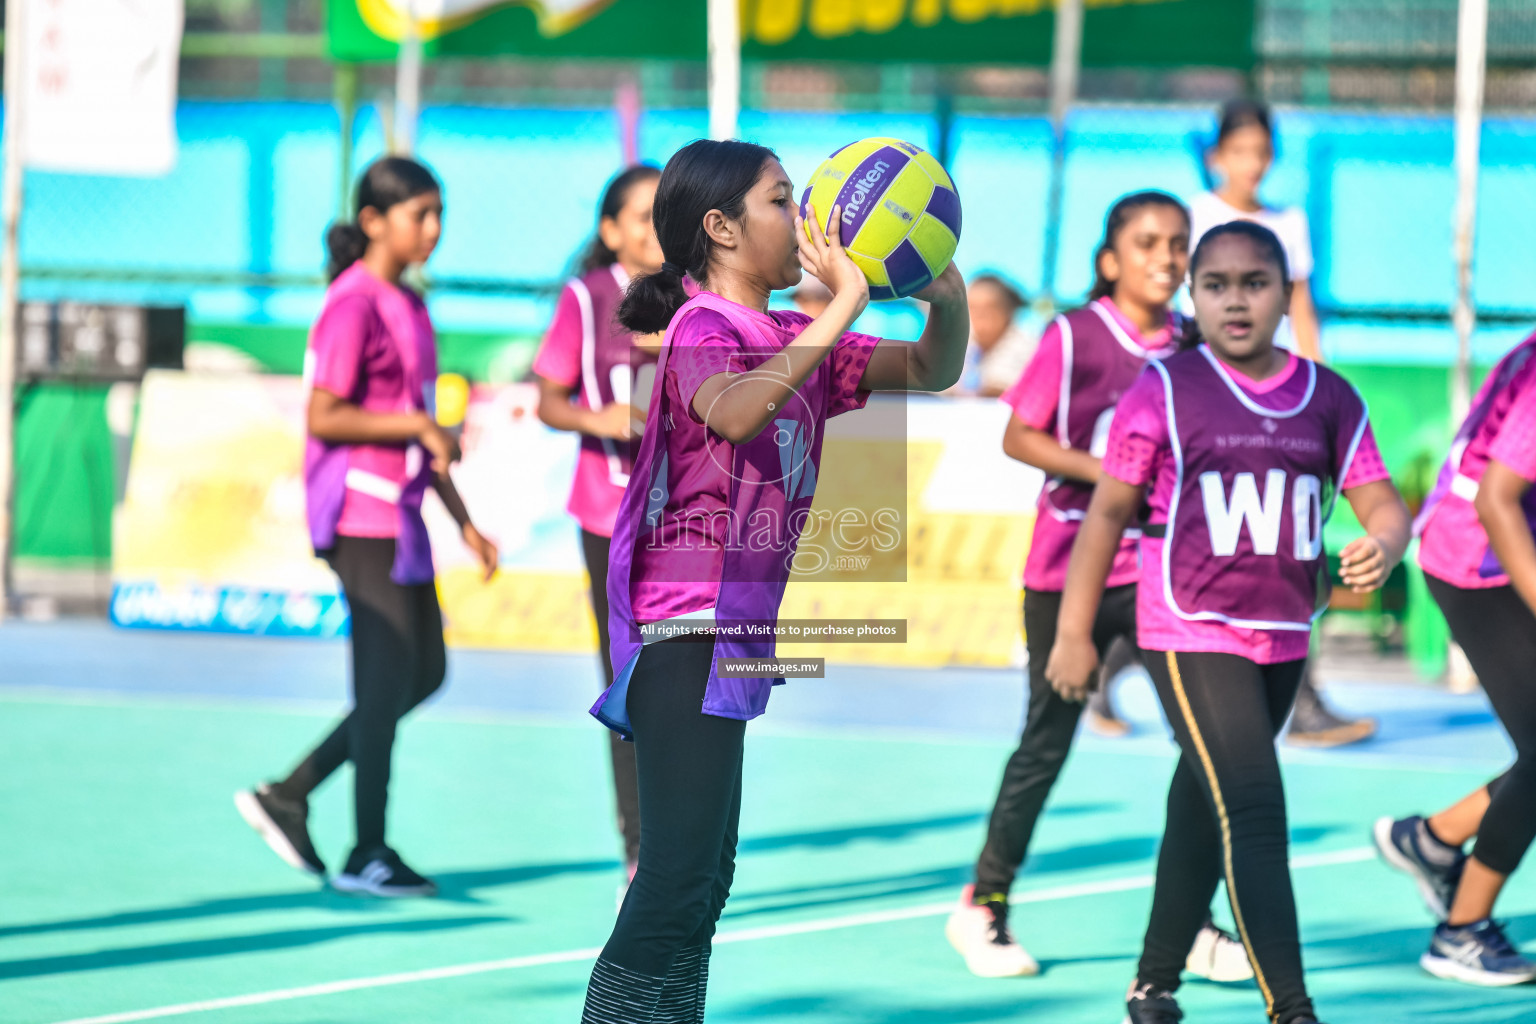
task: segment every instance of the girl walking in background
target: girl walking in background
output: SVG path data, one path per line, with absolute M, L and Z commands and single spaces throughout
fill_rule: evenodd
M 1274 741 L 1299 687 L 1313 622 L 1325 607 L 1328 585 L 1321 536 L 1335 493 L 1344 493 L 1367 532 L 1340 552 L 1344 582 L 1359 593 L 1378 588 L 1408 542 L 1408 512 L 1381 464 L 1362 399 L 1341 376 L 1272 344 L 1290 295 L 1283 247 L 1270 230 L 1241 220 L 1209 230 L 1190 260 L 1192 291 L 1202 344 L 1149 365 L 1116 409 L 1099 480 L 1072 551 L 1047 678 L 1064 699 L 1082 699 L 1098 665 L 1094 630 L 1125 530 L 1145 509 L 1136 623 L 1144 659 L 1182 752 L 1170 786 L 1150 922 L 1126 1006 L 1131 1024 L 1175 1024 L 1184 1017 L 1174 997 L 1190 943 L 1201 927 L 1221 876 L 1271 1024 L 1317 1024 L 1303 976 L 1296 910 L 1289 874 L 1285 795 Z
M 1236 220 L 1255 222 L 1274 232 L 1284 249 L 1292 282 L 1291 298 L 1274 343 L 1315 362 L 1322 362 L 1319 322 L 1310 284 L 1314 263 L 1308 219 L 1301 207 L 1272 207 L 1263 202 L 1258 194 L 1275 158 L 1275 136 L 1271 113 L 1265 104 L 1243 99 L 1228 102 L 1219 113 L 1216 143 L 1207 155 L 1208 170 L 1218 179 L 1214 187 L 1191 201 L 1193 246 L 1213 227 Z M 1314 747 L 1332 747 L 1358 742 L 1375 734 L 1377 725 L 1373 718 L 1345 718 L 1326 705 L 1315 686 L 1309 666 L 1305 671 L 1287 735 L 1288 743 Z
M 238 811 L 278 855 L 295 867 L 323 877 L 326 869 L 307 832 L 308 795 L 347 760 L 354 765 L 355 846 L 331 884 L 339 890 L 385 896 L 421 896 L 434 894 L 435 884 L 409 867 L 386 842 L 386 804 L 397 721 L 438 689 L 445 678 L 446 659 L 431 549 L 420 508 L 426 489 L 435 488 L 489 578 L 497 566 L 497 548 L 475 529 L 448 473 L 459 446 L 434 420 L 437 360 L 433 328 L 423 299 L 401 282 L 404 270 L 429 258 L 441 235 L 443 205 L 440 185 L 427 168 L 406 158 L 381 158 L 364 172 L 358 187 L 356 220 L 333 226 L 328 236 L 330 285 L 305 356 L 309 393 L 305 471 L 308 522 L 314 549 L 337 573 L 350 610 L 353 708 L 286 779 L 235 794 Z
M 540 388 L 539 418 L 550 427 L 579 434 L 580 450 L 567 508 L 578 524 L 598 630 L 601 664 L 607 686 L 612 682 L 608 635 L 607 571 L 614 521 L 632 466 L 632 439 L 635 435 L 634 397 L 637 372 L 656 360 L 617 319 L 619 305 L 632 278 L 658 271 L 663 260 L 652 219 L 659 168 L 637 164 L 611 179 L 600 200 L 597 232 L 581 258 L 576 275 L 562 289 L 556 311 L 532 366 Z M 609 733 L 618 825 L 622 837 L 626 869 L 623 890 L 633 877 L 639 849 L 639 812 L 634 747 L 616 733 Z
M 1024 574 L 1024 624 L 1029 659 L 1027 720 L 1018 746 L 1006 765 L 972 883 L 946 925 L 946 935 L 974 974 L 987 977 L 1036 974 L 1039 965 L 1017 942 L 1010 927 L 1008 898 L 1046 800 L 1067 758 L 1084 705 L 1058 696 L 1046 679 L 1071 549 L 1099 475 L 1108 426 L 1117 404 L 1148 362 L 1174 353 L 1185 331 L 1184 318 L 1169 308 L 1186 274 L 1190 223 L 1184 205 L 1166 193 L 1150 191 L 1125 196 L 1110 209 L 1095 257 L 1095 281 L 1088 305 L 1059 316 L 1046 330 L 1034 358 L 1002 397 L 1013 412 L 1002 443 L 1007 455 L 1046 472 Z M 1135 533 L 1120 538 L 1106 592 L 1091 631 L 1100 660 L 1117 638 L 1135 639 L 1138 568 Z M 1237 941 L 1208 924 L 1189 960 L 1193 971 L 1220 980 L 1240 980 L 1251 976 Z

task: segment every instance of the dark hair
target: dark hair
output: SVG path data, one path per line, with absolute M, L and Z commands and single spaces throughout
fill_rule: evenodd
M 1102 256 L 1113 251 L 1118 242 L 1119 235 L 1127 223 L 1135 214 L 1148 207 L 1161 206 L 1176 209 L 1183 217 L 1187 225 L 1190 221 L 1189 211 L 1180 200 L 1168 193 L 1156 190 L 1146 190 L 1124 196 L 1115 202 L 1106 216 L 1103 236 L 1093 255 L 1094 282 L 1089 295 L 1090 301 L 1113 294 L 1115 283 L 1106 278 L 1102 269 Z
M 599 208 L 598 221 L 617 218 L 628 201 L 630 192 L 637 183 L 658 178 L 662 172 L 652 164 L 636 164 L 627 168 L 610 180 L 602 195 Z M 617 254 L 603 243 L 599 231 L 592 238 L 580 255 L 574 269 L 575 276 L 581 276 L 597 268 L 609 266 L 617 261 Z
M 760 177 L 764 164 L 777 155 L 766 147 L 736 140 L 700 140 L 688 144 L 672 156 L 661 173 L 652 216 L 666 263 L 660 272 L 636 278 L 631 284 L 617 314 L 621 324 L 637 334 L 649 334 L 665 329 L 678 309 L 689 299 L 681 281 L 685 273 L 702 284 L 706 279 L 714 245 L 703 228 L 703 217 L 716 208 L 729 218 L 738 218 L 744 210 L 746 195 Z
M 1219 113 L 1216 140 L 1216 146 L 1220 146 L 1230 135 L 1243 128 L 1253 126 L 1260 127 L 1273 141 L 1274 135 L 1271 112 L 1265 104 L 1251 99 L 1233 99 L 1224 104 Z
M 362 174 L 357 185 L 353 220 L 335 222 L 325 235 L 328 254 L 327 277 L 332 281 L 363 256 L 367 249 L 368 239 L 359 224 L 358 218 L 362 210 L 370 207 L 382 213 L 397 204 L 426 193 L 441 191 L 441 185 L 431 171 L 421 163 L 405 157 L 384 157 L 371 164 Z
M 1246 238 L 1253 242 L 1267 258 L 1276 264 L 1281 274 L 1282 284 L 1290 284 L 1290 272 L 1284 247 L 1274 232 L 1260 224 L 1245 220 L 1235 220 L 1211 228 L 1202 237 L 1191 255 L 1189 267 L 1190 278 L 1192 282 L 1201 259 L 1214 239 L 1230 235 L 1234 235 Z
M 1027 305 L 1027 299 L 1021 290 L 999 274 L 992 272 L 984 272 L 973 277 L 969 282 L 971 287 L 987 285 L 997 289 L 1015 312 Z

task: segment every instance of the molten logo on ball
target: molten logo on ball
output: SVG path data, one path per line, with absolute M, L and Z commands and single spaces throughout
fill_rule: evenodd
M 801 201 L 801 213 L 809 222 L 812 205 L 828 230 L 833 207 L 839 207 L 840 242 L 869 280 L 872 301 L 905 297 L 920 291 L 944 270 L 955 253 L 961 226 L 960 203 L 952 179 L 933 156 L 911 144 L 892 138 L 870 138 L 835 151 L 812 175 Z

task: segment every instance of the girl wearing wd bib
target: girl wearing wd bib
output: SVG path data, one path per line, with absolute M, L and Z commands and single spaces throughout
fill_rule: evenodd
M 1169 305 L 1184 280 L 1188 260 L 1189 218 L 1181 202 L 1155 190 L 1125 196 L 1110 209 L 1095 260 L 1096 278 L 1089 305 L 1057 317 L 1044 333 L 1038 351 L 1017 382 L 1001 396 L 1014 412 L 1002 441 L 1005 453 L 1049 474 L 1041 496 L 1024 574 L 1024 624 L 1030 664 L 1027 720 L 1019 745 L 1006 765 L 974 876 L 946 925 L 946 935 L 975 975 L 988 977 L 1035 974 L 1039 966 L 1013 938 L 1008 923 L 1008 896 L 1046 799 L 1067 758 L 1084 704 L 1058 696 L 1045 678 L 1072 544 L 1089 504 L 1115 407 L 1149 361 L 1175 353 L 1186 323 Z M 1135 638 L 1137 558 L 1134 531 L 1121 541 L 1091 635 L 1100 659 L 1117 637 Z M 1202 948 L 1208 951 L 1191 969 L 1237 981 L 1251 976 L 1240 946 L 1211 925 Z
M 1518 984 L 1536 979 L 1536 964 L 1522 955 L 1491 916 L 1498 895 L 1536 836 L 1536 709 L 1531 686 L 1536 657 L 1536 478 L 1536 335 L 1530 336 L 1505 356 L 1486 379 L 1456 437 L 1448 460 L 1414 527 L 1421 537 L 1419 557 L 1430 590 L 1518 751 L 1516 762 L 1506 773 L 1451 807 L 1428 818 L 1380 819 L 1373 830 L 1377 846 L 1388 863 L 1412 875 L 1432 912 L 1441 921 L 1419 963 L 1437 976 L 1488 986 Z M 1476 836 L 1470 857 L 1462 847 Z
M 872 390 L 942 390 L 958 379 L 969 329 L 963 282 L 953 265 L 919 295 L 931 304 L 928 326 L 915 346 L 847 332 L 868 301 L 868 281 L 840 246 L 842 208 L 820 213 L 834 229 L 799 221 L 791 183 L 772 150 L 738 141 L 695 141 L 678 152 L 663 170 L 656 199 L 656 228 L 666 260 L 660 273 L 636 279 L 621 307 L 620 322 L 638 334 L 667 329 L 644 433 L 615 523 L 609 570 L 610 631 L 615 682 L 591 710 L 596 717 L 636 743 L 642 835 L 638 870 L 590 980 L 583 1019 L 587 1024 L 702 1021 L 710 942 L 733 877 L 746 721 L 763 713 L 775 677 L 723 675 L 724 659 L 771 659 L 775 641 L 739 626 L 774 623 L 816 487 L 823 425 L 829 417 L 860 408 Z M 766 311 L 771 291 L 796 285 L 804 269 L 825 283 L 833 297 L 821 316 Z M 731 633 L 660 640 L 657 630 L 708 628 L 712 623 Z M 690 300 L 682 284 L 685 273 L 704 288 Z
M 659 169 L 639 164 L 620 173 L 608 184 L 601 201 L 597 234 L 581 261 L 578 276 L 567 283 L 533 366 L 540 388 L 539 418 L 552 428 L 577 432 L 582 440 L 567 510 L 577 519 L 598 627 L 601 665 L 608 684 L 612 683 L 608 641 L 606 581 L 614 519 L 631 469 L 632 395 L 640 368 L 653 366 L 655 360 L 617 320 L 618 306 L 632 277 L 656 272 L 664 261 L 651 219 Z M 633 876 L 639 845 L 639 810 L 633 746 L 611 733 L 611 753 L 618 822 L 624 845 L 627 880 Z
M 422 299 L 400 282 L 405 268 L 428 259 L 441 234 L 441 188 L 427 168 L 404 158 L 383 158 L 369 167 L 359 183 L 357 221 L 333 227 L 328 237 L 331 284 L 305 356 L 310 387 L 305 475 L 308 520 L 314 549 L 338 574 L 351 614 L 353 710 L 285 780 L 235 795 L 241 814 L 286 862 L 322 877 L 326 870 L 307 832 L 307 796 L 347 760 L 354 765 L 356 844 L 334 888 L 383 896 L 431 895 L 436 886 L 409 868 L 385 842 L 385 811 L 396 722 L 442 685 L 446 662 L 432 556 L 420 505 L 428 486 L 437 491 L 490 578 L 497 564 L 497 548 L 476 530 L 447 472 L 459 455 L 458 446 L 433 418 L 437 363 L 433 327 Z
M 1131 1024 L 1170 1024 L 1183 1018 L 1173 995 L 1190 945 L 1203 923 L 1219 879 L 1224 877 L 1236 925 L 1273 1024 L 1316 1024 L 1304 983 L 1293 895 L 1288 870 L 1285 800 L 1274 740 L 1296 697 L 1313 622 L 1326 605 L 1328 583 L 1321 534 L 1336 492 L 1342 491 L 1368 533 L 1341 551 L 1343 581 L 1358 592 L 1378 588 L 1408 542 L 1408 514 L 1380 461 L 1362 400 L 1338 374 L 1272 345 L 1290 294 L 1283 251 L 1273 233 L 1249 222 L 1214 227 L 1196 248 L 1189 267 L 1197 319 L 1206 343 L 1149 365 L 1121 402 L 1112 424 L 1101 476 L 1073 549 L 1047 678 L 1063 697 L 1081 700 L 1098 663 L 1092 628 L 1124 532 L 1146 503 L 1137 609 L 1139 644 L 1182 753 L 1171 784 L 1151 918 L 1127 1009 Z

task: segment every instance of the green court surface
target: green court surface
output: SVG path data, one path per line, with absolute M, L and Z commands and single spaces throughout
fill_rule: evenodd
M 592 960 L 610 928 L 619 873 L 602 730 L 581 715 L 592 677 L 588 660 L 456 652 L 448 694 L 402 728 L 392 792 L 391 842 L 442 886 L 438 900 L 382 902 L 331 894 L 280 863 L 241 822 L 229 801 L 233 790 L 280 771 L 328 726 L 343 694 L 339 644 L 143 634 L 69 625 L 0 629 L 0 654 L 13 669 L 0 691 L 4 879 L 0 897 L 0 1020 L 10 1024 L 174 1019 L 198 1024 L 575 1023 Z M 849 673 L 847 685 L 908 705 L 907 725 L 888 708 L 853 722 L 832 668 L 826 681 L 809 681 L 749 731 L 740 863 L 711 968 L 710 1020 L 921 1024 L 1025 1020 L 1067 1024 L 1117 1024 L 1143 929 L 1172 753 L 1141 681 L 1121 694 L 1142 736 L 1126 742 L 1085 737 L 1054 794 L 1014 900 L 1018 936 L 1045 966 L 1038 979 L 974 979 L 943 939 L 944 914 L 967 878 L 1021 702 L 1015 673 Z M 1373 818 L 1435 807 L 1485 780 L 1506 754 L 1481 698 L 1450 698 L 1415 686 L 1359 683 L 1336 692 L 1383 715 L 1383 741 L 1364 753 L 1286 754 L 1295 880 L 1311 989 L 1327 1022 L 1507 1022 L 1536 1020 L 1536 989 L 1480 990 L 1433 980 L 1415 966 L 1431 925 L 1408 881 L 1379 865 L 1366 843 Z M 1189 1022 L 1256 1024 L 1264 1014 L 1255 988 L 1191 982 L 1182 991 Z M 318 846 L 334 862 L 344 857 L 351 832 L 347 770 L 321 792 L 312 812 Z M 1501 907 L 1517 940 L 1536 938 L 1536 885 L 1517 875 Z

